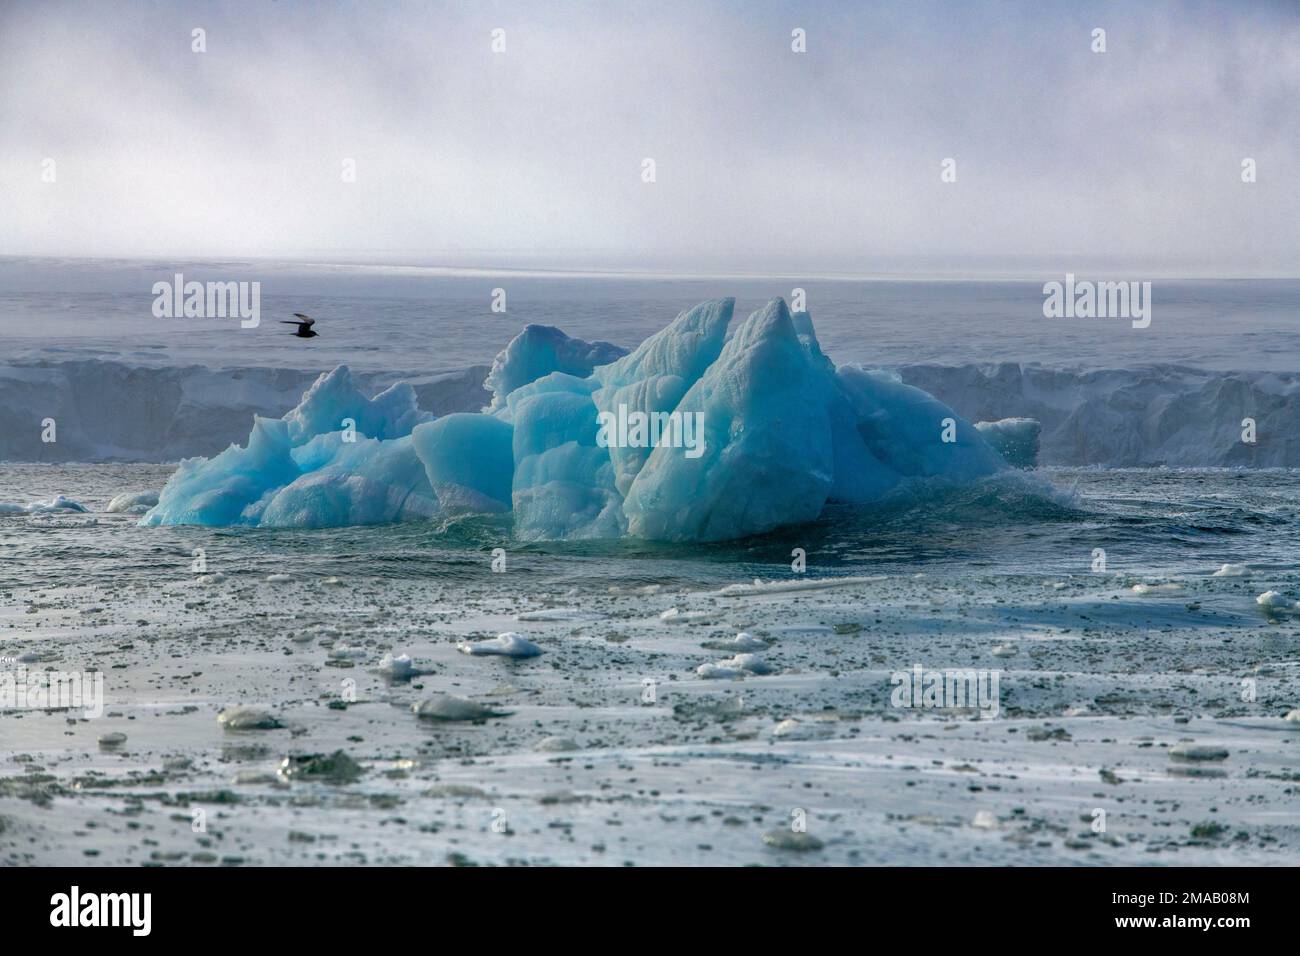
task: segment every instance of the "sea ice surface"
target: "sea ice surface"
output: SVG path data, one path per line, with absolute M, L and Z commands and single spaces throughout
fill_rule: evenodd
M 485 384 L 493 398 L 485 411 L 436 417 L 420 409 L 410 385 L 396 384 L 368 399 L 344 365 L 318 377 L 298 406 L 280 419 L 256 418 L 248 442 L 212 457 L 183 460 L 141 523 L 313 528 L 383 523 L 466 514 L 511 513 L 515 536 L 529 540 L 630 537 L 676 541 L 728 540 L 817 519 L 829 502 L 870 505 L 920 479 L 966 484 L 1033 461 L 1038 423 L 1026 418 L 972 425 L 932 396 L 885 371 L 835 365 L 823 354 L 810 317 L 775 298 L 727 335 L 735 300 L 716 298 L 686 311 L 630 353 L 608 343 L 574 340 L 556 328 L 528 325 L 496 358 Z

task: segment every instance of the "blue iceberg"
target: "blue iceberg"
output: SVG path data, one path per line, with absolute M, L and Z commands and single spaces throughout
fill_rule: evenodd
M 400 383 L 369 399 L 358 390 L 346 365 L 320 376 L 296 408 L 280 419 L 256 418 L 247 445 L 181 463 L 141 523 L 315 528 L 510 512 L 516 537 L 531 540 L 632 537 L 670 541 L 714 541 L 745 537 L 816 519 L 830 501 L 870 506 L 922 479 L 969 483 L 1016 466 L 1031 466 L 1036 424 L 1027 419 L 972 426 L 932 396 L 887 372 L 854 365 L 836 367 L 822 351 L 810 317 L 776 298 L 729 333 L 735 300 L 718 298 L 689 309 L 630 353 L 608 343 L 586 343 L 547 326 L 528 326 L 498 356 L 484 386 L 492 398 L 482 412 L 435 417 L 419 409 L 412 387 Z

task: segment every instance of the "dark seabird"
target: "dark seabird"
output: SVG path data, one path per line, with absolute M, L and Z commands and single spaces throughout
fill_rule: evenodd
M 294 324 L 298 327 L 294 334 L 298 337 L 308 338 L 317 336 L 319 334 L 312 330 L 315 320 L 304 314 L 300 313 L 294 313 L 296 320 L 281 320 L 282 324 Z

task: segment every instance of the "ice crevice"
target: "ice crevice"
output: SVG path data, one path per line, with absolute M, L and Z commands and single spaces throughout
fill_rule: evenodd
M 411 386 L 396 384 L 370 398 L 363 394 L 346 365 L 320 375 L 296 407 L 279 419 L 256 417 L 248 441 L 212 457 L 183 460 L 140 523 L 316 528 L 509 512 L 516 537 L 532 540 L 631 537 L 676 541 L 730 540 L 814 520 L 831 501 L 869 507 L 918 480 L 970 483 L 1014 467 L 1033 467 L 1039 431 L 1031 418 L 972 425 L 930 394 L 885 371 L 834 363 L 823 353 L 808 313 L 791 313 L 782 298 L 773 300 L 732 329 L 733 298 L 699 303 L 629 353 L 607 342 L 586 343 L 547 326 L 528 326 L 498 355 L 484 384 L 492 399 L 482 412 L 435 416 L 420 409 Z

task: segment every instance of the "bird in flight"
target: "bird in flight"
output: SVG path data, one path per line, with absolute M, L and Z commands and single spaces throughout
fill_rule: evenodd
M 305 314 L 299 313 L 294 313 L 296 320 L 281 320 L 281 324 L 293 324 L 298 327 L 294 335 L 298 337 L 310 338 L 319 335 L 311 328 L 314 324 L 315 320 Z

